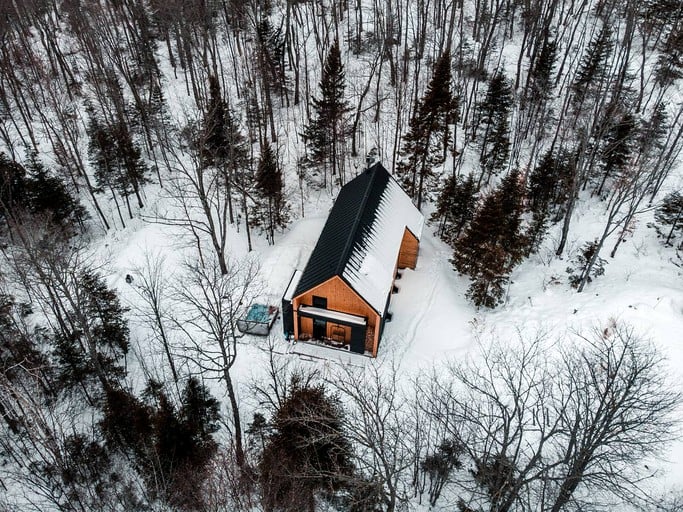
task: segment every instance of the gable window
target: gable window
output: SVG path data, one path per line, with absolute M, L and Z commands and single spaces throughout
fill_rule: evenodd
M 326 309 L 327 307 L 327 298 L 325 297 L 313 296 L 312 299 L 312 306 L 315 307 Z

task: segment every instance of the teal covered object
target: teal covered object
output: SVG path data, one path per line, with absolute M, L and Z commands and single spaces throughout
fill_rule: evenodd
M 246 318 L 246 322 L 256 322 L 267 323 L 269 320 L 269 311 L 268 313 L 269 306 L 261 304 L 253 304 L 248 311 Z
M 238 319 L 237 324 L 238 329 L 243 333 L 262 335 L 268 335 L 270 329 L 277 318 L 279 313 L 279 308 L 275 306 L 256 303 L 251 305 L 244 317 Z

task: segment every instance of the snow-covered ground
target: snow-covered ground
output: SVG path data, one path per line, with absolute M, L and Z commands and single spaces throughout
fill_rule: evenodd
M 468 280 L 454 272 L 449 262 L 451 250 L 433 234 L 433 228 L 427 224 L 423 231 L 417 269 L 404 271 L 391 302 L 392 321 L 386 326 L 377 359 L 401 361 L 401 378 L 409 379 L 417 370 L 437 367 L 445 361 L 468 357 L 479 334 L 494 335 L 510 344 L 516 343 L 520 333 L 529 337 L 541 332 L 554 336 L 607 325 L 612 319 L 630 324 L 656 344 L 669 361 L 669 380 L 674 387 L 683 381 L 683 269 L 675 265 L 675 251 L 660 244 L 654 229 L 647 227 L 653 213 L 645 213 L 613 259 L 607 257 L 605 275 L 597 278 L 580 294 L 569 287 L 565 270 L 573 253 L 601 229 L 599 202 L 577 209 L 572 232 L 583 237 L 570 239 L 564 259 L 554 257 L 554 242 L 560 226 L 555 226 L 541 250 L 518 267 L 513 273 L 505 304 L 494 310 L 477 310 L 465 298 Z M 125 282 L 125 274 L 135 275 L 146 253 L 162 254 L 165 259 L 165 274 L 169 277 L 182 271 L 182 263 L 194 253 L 179 228 L 137 220 L 126 229 L 109 233 L 99 250 L 110 273 L 110 283 L 118 289 L 133 318 L 140 301 L 132 285 Z M 260 260 L 264 299 L 278 305 L 293 271 L 304 267 L 325 221 L 332 199 L 322 192 L 307 208 L 310 214 L 296 221 L 278 238 L 275 246 L 267 246 L 263 237 L 255 237 L 255 256 Z M 338 364 L 366 365 L 375 363 L 367 357 L 299 343 L 295 347 L 284 341 L 280 320 L 273 327 L 277 356 L 325 368 Z M 240 352 L 234 370 L 245 419 L 250 417 L 250 385 L 265 368 L 264 338 L 246 336 L 240 343 Z M 683 485 L 683 442 L 676 442 L 664 456 L 669 462 L 659 464 L 653 484 L 662 491 Z M 134 320 L 132 324 L 133 338 L 149 364 L 165 365 L 162 354 L 151 347 L 146 326 Z M 233 230 L 229 243 L 235 252 L 245 253 L 244 234 Z M 222 386 L 211 384 L 217 396 L 223 397 Z M 157 206 L 166 200 L 159 198 Z

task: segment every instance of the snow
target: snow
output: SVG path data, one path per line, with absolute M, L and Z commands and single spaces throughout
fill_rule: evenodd
M 292 277 L 283 297 L 283 299 L 287 301 L 291 301 L 297 286 L 303 274 L 302 270 L 297 269 L 292 275 Z
M 582 243 L 593 238 L 602 229 L 603 207 L 600 202 L 582 199 L 573 218 L 567 251 L 561 260 L 553 255 L 560 226 L 555 226 L 542 249 L 514 270 L 504 305 L 494 310 L 477 310 L 465 298 L 469 280 L 456 274 L 450 265 L 451 249 L 436 238 L 395 181 L 390 181 L 365 244 L 354 247 L 344 276 L 378 311 L 382 311 L 394 277 L 392 268 L 380 262 L 395 261 L 405 225 L 421 240 L 416 270 L 404 270 L 396 284 L 400 291 L 391 296 L 392 321 L 386 324 L 378 355 L 379 362 L 398 359 L 402 370 L 398 378 L 407 385 L 420 369 L 437 369 L 446 361 L 456 361 L 472 356 L 479 336 L 494 336 L 512 345 L 518 342 L 518 335 L 531 336 L 543 331 L 554 337 L 605 325 L 612 319 L 627 323 L 652 340 L 667 358 L 670 386 L 680 388 L 683 381 L 683 269 L 676 264 L 674 249 L 663 247 L 654 230 L 647 227 L 653 213 L 644 214 L 614 259 L 608 259 L 605 273 L 579 294 L 569 287 L 565 268 Z M 137 219 L 126 220 L 127 227 L 122 230 L 106 197 L 99 198 L 114 228 L 93 243 L 99 265 L 130 310 L 131 336 L 136 352 L 148 369 L 169 376 L 164 357 L 151 339 L 149 327 L 135 318 L 142 306 L 134 286 L 124 282 L 126 273 L 135 276 L 147 253 L 163 257 L 166 278 L 173 279 L 180 275 L 185 261 L 196 259 L 196 251 L 180 228 Z M 332 198 L 324 192 L 298 196 L 295 178 L 288 182 L 289 198 L 294 208 L 306 206 L 306 217 L 296 219 L 273 248 L 266 245 L 262 237 L 254 236 L 255 253 L 260 262 L 266 295 L 288 298 L 296 287 L 296 277 L 290 282 L 293 272 L 307 261 L 323 226 Z M 267 366 L 262 339 L 246 336 L 240 341 L 239 356 L 232 370 L 245 419 L 251 416 L 250 385 Z M 277 354 L 286 359 L 307 358 L 308 363 L 322 366 L 375 364 L 366 357 L 304 344 L 289 345 L 275 325 L 272 331 Z M 655 478 L 647 484 L 660 496 L 673 486 L 683 486 L 683 440 L 668 447 L 663 461 L 654 462 Z M 393 102 L 381 103 L 383 124 L 363 120 L 360 131 L 364 148 L 376 146 L 385 157 L 392 153 L 393 133 L 388 129 L 395 117 Z M 283 163 L 295 162 L 302 144 L 291 120 L 303 117 L 304 101 L 299 106 L 277 112 L 284 122 L 278 127 Z M 161 59 L 165 89 L 173 115 L 192 111 L 192 100 L 185 92 L 183 77 L 175 79 L 166 59 Z M 146 211 L 166 211 L 174 207 L 156 185 L 146 185 Z M 351 91 L 364 81 L 367 63 L 350 61 L 347 74 Z M 233 228 L 228 235 L 233 259 L 246 254 L 245 234 Z M 502 53 L 503 66 L 514 66 L 520 48 L 516 41 L 506 40 Z M 132 387 L 142 389 L 147 374 L 138 367 L 133 356 L 128 361 Z M 667 185 L 675 189 L 682 186 L 680 166 Z M 216 397 L 225 395 L 219 382 L 206 380 Z M 463 154 L 463 175 L 474 162 L 470 153 Z M 671 103 L 679 106 L 681 99 L 672 93 Z M 606 244 L 606 254 L 614 241 L 613 235 Z M 292 163 L 285 171 L 294 176 Z M 373 113 L 369 110 L 362 119 L 370 119 Z M 183 372 L 197 369 L 183 367 Z
M 561 226 L 554 226 L 544 245 L 513 272 L 505 303 L 495 310 L 477 309 L 464 297 L 470 281 L 455 272 L 449 262 L 452 250 L 432 233 L 432 228 L 405 215 L 412 209 L 388 196 L 383 199 L 366 252 L 354 247 L 358 268 L 357 283 L 373 293 L 374 287 L 383 287 L 394 271 L 376 264 L 379 258 L 396 259 L 396 254 L 385 255 L 390 237 L 402 236 L 403 228 L 394 229 L 396 216 L 407 221 L 420 236 L 420 249 L 416 268 L 403 270 L 402 277 L 394 282 L 400 290 L 391 296 L 392 321 L 386 324 L 376 361 L 360 355 L 303 343 L 291 344 L 285 340 L 277 322 L 271 332 L 279 357 L 314 366 L 325 372 L 334 372 L 337 366 L 380 364 L 385 361 L 397 361 L 401 368 L 400 380 L 406 384 L 421 370 L 438 370 L 443 363 L 471 358 L 480 340 L 495 337 L 514 346 L 521 336 L 531 337 L 542 331 L 553 338 L 606 325 L 612 319 L 630 324 L 654 343 L 668 359 L 669 380 L 674 387 L 683 381 L 683 270 L 675 265 L 675 250 L 663 246 L 648 223 L 652 221 L 652 212 L 645 214 L 614 258 L 607 258 L 605 275 L 597 278 L 581 294 L 570 288 L 565 270 L 583 242 L 590 239 L 601 229 L 602 202 L 581 203 L 574 216 L 567 251 L 561 260 L 553 255 Z M 183 242 L 180 228 L 135 220 L 126 229 L 108 233 L 100 246 L 105 267 L 110 270 L 110 284 L 117 287 L 126 304 L 133 310 L 140 306 L 139 298 L 123 278 L 141 264 L 144 252 L 156 251 L 164 256 L 168 277 L 178 273 L 184 261 L 194 255 L 194 249 Z M 256 257 L 261 261 L 261 273 L 267 293 L 275 297 L 283 297 L 294 271 L 307 261 L 323 227 L 332 199 L 321 194 L 310 214 L 295 221 L 273 247 L 267 246 L 261 237 L 254 237 Z M 243 412 L 246 418 L 250 416 L 249 387 L 266 367 L 263 340 L 245 335 L 233 372 L 238 393 L 245 404 Z M 664 493 L 672 487 L 683 483 L 683 442 L 676 442 L 663 454 L 665 461 L 648 462 L 648 466 L 657 468 L 655 478 L 648 484 L 653 491 Z M 131 331 L 147 364 L 163 374 L 165 361 L 148 340 L 147 327 L 133 324 Z M 217 397 L 224 394 L 219 382 L 208 381 Z M 236 243 L 233 258 L 245 255 L 244 244 Z M 231 237 L 239 239 L 244 233 L 231 232 Z
M 370 228 L 361 241 L 357 241 L 352 249 L 351 254 L 342 274 L 358 294 L 362 297 L 379 313 L 383 313 L 387 297 L 391 290 L 394 277 L 393 263 L 397 261 L 401 243 L 406 227 L 419 239 L 422 232 L 423 216 L 414 206 L 409 198 L 394 179 L 390 178 L 380 200 L 375 218 Z

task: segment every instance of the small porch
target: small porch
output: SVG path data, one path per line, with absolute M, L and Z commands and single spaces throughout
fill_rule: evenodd
M 313 306 L 301 305 L 296 312 L 298 332 L 298 340 L 307 342 L 311 342 L 333 348 L 364 354 L 368 343 L 368 335 L 371 335 L 370 348 L 374 339 L 374 329 L 368 325 L 367 318 L 351 314 Z

